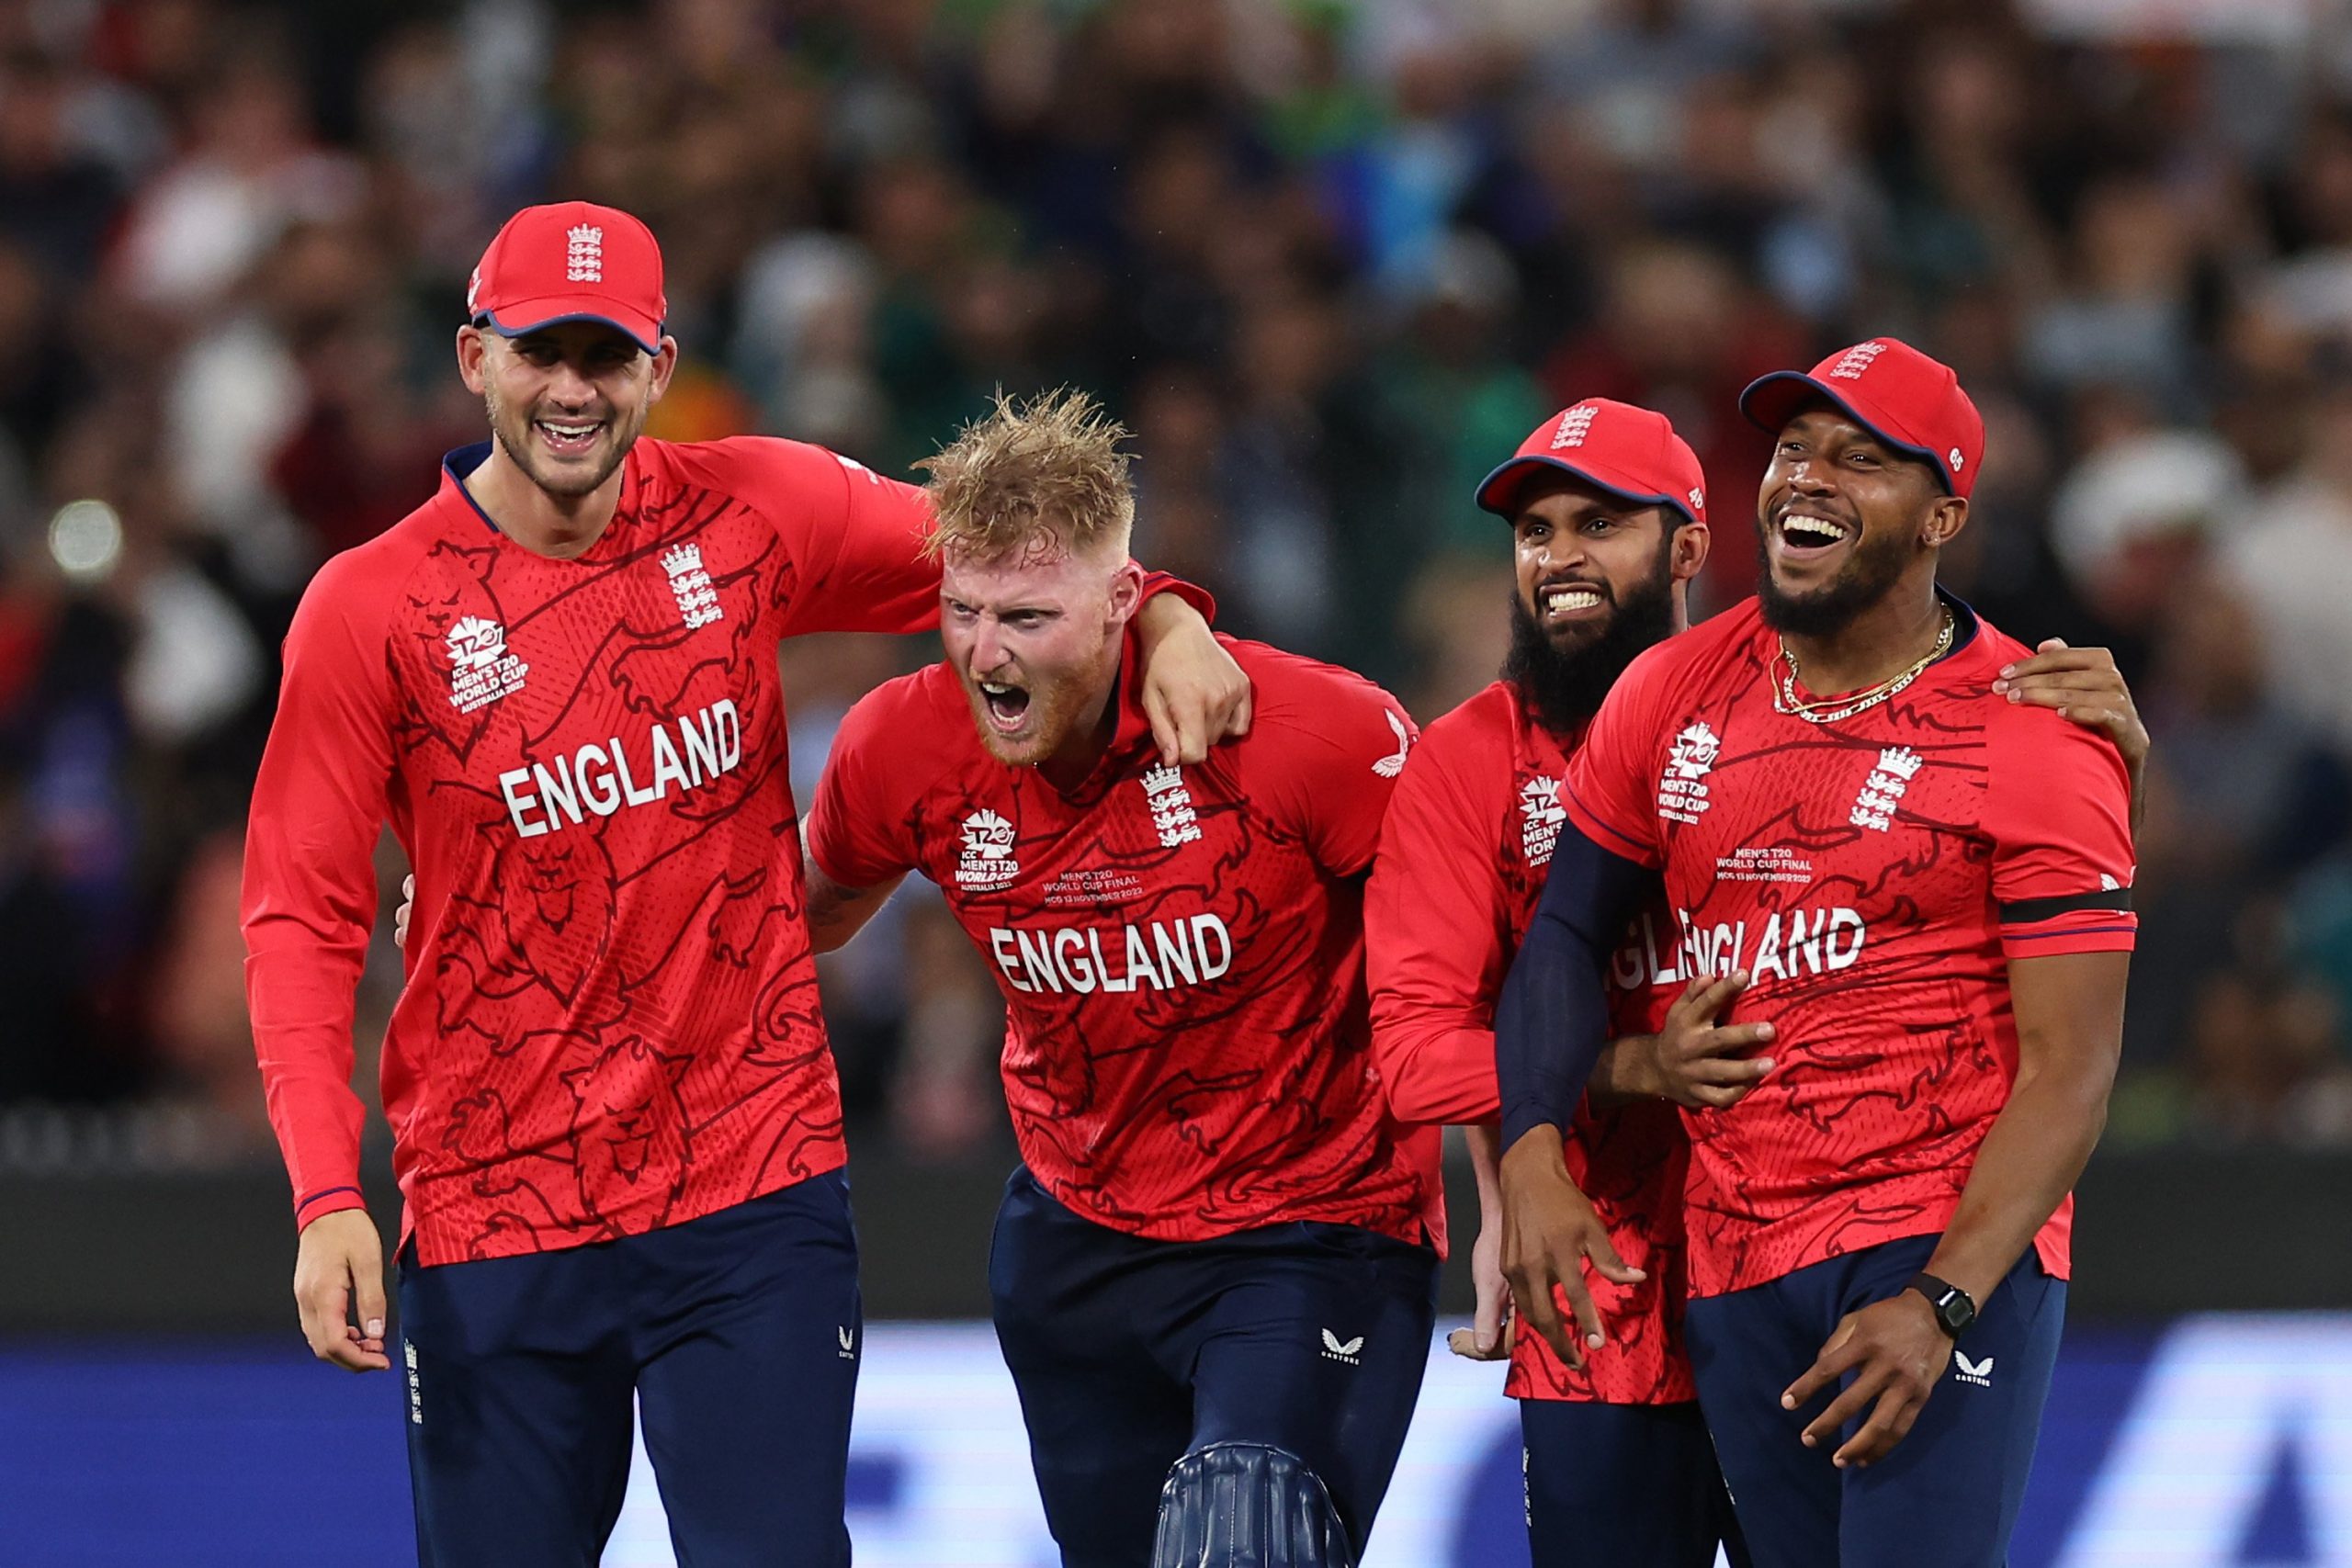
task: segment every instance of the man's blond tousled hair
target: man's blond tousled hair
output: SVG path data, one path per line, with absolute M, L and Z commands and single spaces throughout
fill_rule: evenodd
M 989 413 L 966 425 L 950 446 L 915 465 L 930 475 L 925 487 L 936 516 L 926 546 L 933 556 L 950 552 L 970 560 L 1051 559 L 1064 552 L 1126 556 L 1136 507 L 1128 473 L 1130 456 L 1120 448 L 1131 434 L 1085 392 L 1066 387 L 1023 400 L 998 391 Z

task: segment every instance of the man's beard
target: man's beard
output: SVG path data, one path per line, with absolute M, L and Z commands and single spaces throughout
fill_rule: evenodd
M 605 439 L 611 444 L 604 460 L 586 472 L 555 468 L 537 444 L 530 414 L 511 415 L 493 386 L 485 388 L 484 400 L 493 436 L 511 460 L 539 488 L 556 497 L 575 498 L 590 494 L 604 485 L 623 462 L 642 424 L 645 411 L 640 408 L 637 424 L 625 430 L 616 417 L 607 419 Z M 543 458 L 551 466 L 540 467 Z
M 1668 563 L 1672 533 L 1653 576 L 1619 603 L 1600 633 L 1567 649 L 1555 646 L 1514 585 L 1511 596 L 1511 642 L 1501 677 L 1517 687 L 1529 708 L 1544 727 L 1556 732 L 1571 729 L 1592 717 L 1619 677 L 1636 657 L 1674 632 L 1672 579 Z
M 1758 595 L 1764 622 L 1777 632 L 1810 637 L 1830 637 L 1844 630 L 1856 617 L 1883 601 L 1894 587 L 1910 563 L 1911 542 L 1899 532 L 1889 532 L 1873 540 L 1866 532 L 1859 538 L 1846 563 L 1828 583 L 1798 595 L 1782 592 L 1773 577 L 1764 525 L 1759 525 L 1757 535 L 1758 558 Z
M 994 760 L 1009 766 L 1043 766 L 1080 737 L 1080 719 L 1101 689 L 1100 665 L 1068 671 L 1027 687 L 1031 703 L 1025 714 L 1026 732 L 1018 739 L 1005 737 L 990 723 L 987 700 L 967 672 L 962 681 L 981 745 Z M 1115 683 L 1106 704 L 1105 720 L 1114 725 L 1119 695 Z M 1114 682 L 1120 678 L 1114 663 L 1110 677 Z

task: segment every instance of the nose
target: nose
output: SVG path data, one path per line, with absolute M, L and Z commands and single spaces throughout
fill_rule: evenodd
M 969 659 L 970 667 L 975 676 L 987 677 L 998 671 L 1006 660 L 1006 651 L 999 624 L 992 616 L 983 615 L 977 619 Z
M 596 392 L 593 383 L 568 357 L 558 360 L 549 372 L 544 394 L 547 400 L 568 411 L 582 410 L 594 400 Z
M 1813 455 L 1808 454 L 1791 462 L 1787 470 L 1789 487 L 1796 493 L 1817 498 L 1834 494 L 1836 491 L 1834 469 L 1827 463 L 1817 461 Z
M 1555 529 L 1540 545 L 1538 558 L 1540 570 L 1545 573 L 1572 570 L 1583 565 L 1588 558 L 1585 536 L 1575 529 L 1564 531 Z

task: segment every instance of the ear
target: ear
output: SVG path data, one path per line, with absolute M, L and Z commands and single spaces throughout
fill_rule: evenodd
M 458 328 L 456 339 L 456 351 L 461 378 L 469 391 L 477 396 L 485 393 L 487 379 L 486 359 L 491 348 L 481 329 L 469 323 Z
M 1921 526 L 1920 539 L 1923 546 L 1930 549 L 1939 549 L 1952 541 L 1967 525 L 1970 509 L 1969 502 L 1965 498 L 1945 495 L 1939 497 L 1929 506 Z
M 657 353 L 652 357 L 651 377 L 647 394 L 647 403 L 649 407 L 660 400 L 666 391 L 677 365 L 679 354 L 676 339 L 665 334 L 660 342 Z
M 1123 626 L 1132 619 L 1142 604 L 1142 569 L 1131 558 L 1124 558 L 1114 570 L 1108 586 L 1109 618 L 1114 626 Z
M 1677 583 L 1685 583 L 1695 578 L 1705 563 L 1711 549 L 1711 528 L 1704 522 L 1690 522 L 1676 529 L 1672 541 L 1669 564 L 1672 580 Z

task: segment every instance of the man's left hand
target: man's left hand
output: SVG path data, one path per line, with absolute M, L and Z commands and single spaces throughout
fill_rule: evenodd
M 1237 661 L 1216 638 L 1198 610 L 1164 592 L 1147 603 L 1137 614 L 1142 659 L 1141 700 L 1163 763 L 1191 765 L 1204 761 L 1213 745 L 1248 734 L 1251 716 L 1251 686 Z
M 1907 1434 L 1949 1363 L 1954 1345 L 1937 1322 L 1932 1306 L 1919 1292 L 1906 1289 L 1896 1296 L 1847 1314 L 1825 1345 L 1813 1366 L 1782 1393 L 1782 1407 L 1794 1411 L 1850 1371 L 1855 1380 L 1804 1427 L 1800 1440 L 1815 1449 L 1833 1439 L 1847 1422 L 1869 1409 L 1869 1417 L 1832 1457 L 1837 1467 L 1865 1467 L 1886 1456 Z

